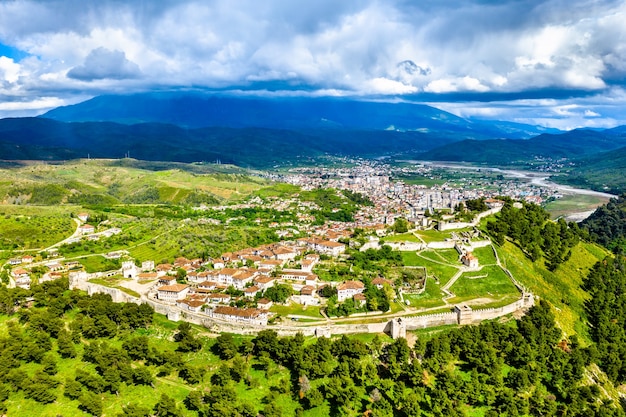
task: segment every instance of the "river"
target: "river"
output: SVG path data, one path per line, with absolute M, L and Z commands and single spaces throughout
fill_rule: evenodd
M 595 196 L 607 200 L 618 196 L 608 193 L 586 189 L 576 188 L 552 182 L 548 180 L 549 176 L 545 173 L 531 171 L 509 170 L 491 167 L 480 167 L 443 163 L 423 161 L 406 161 L 409 162 L 418 163 L 433 167 L 451 168 L 463 170 L 480 171 L 482 170 L 496 172 L 506 176 L 528 181 L 528 182 L 539 187 L 553 189 L 563 194 L 573 194 Z M 596 209 L 567 214 L 566 220 L 571 221 L 582 221 L 594 212 Z

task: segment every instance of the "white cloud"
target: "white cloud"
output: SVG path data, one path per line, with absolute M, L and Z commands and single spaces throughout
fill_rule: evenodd
M 366 84 L 369 88 L 364 92 L 371 94 L 384 94 L 389 95 L 408 94 L 417 92 L 418 90 L 416 87 L 402 83 L 398 81 L 392 80 L 383 77 L 379 77 L 368 81 Z
M 573 97 L 591 91 L 606 95 L 626 79 L 626 2 L 577 0 L 565 3 L 561 0 L 488 2 L 473 0 L 465 2 L 419 2 L 366 0 L 298 2 L 241 0 L 235 4 L 228 0 L 168 0 L 148 2 L 57 0 L 53 2 L 27 1 L 0 2 L 0 41 L 32 55 L 18 62 L 0 57 L 0 79 L 5 83 L 4 94 L 22 94 L 26 101 L 55 96 L 62 100 L 114 91 L 160 88 L 234 88 L 283 82 L 286 90 L 276 94 L 335 94 L 400 96 L 405 94 L 514 93 L 523 96 L 526 91 L 570 91 Z M 599 123 L 607 112 L 586 104 L 588 110 L 603 115 L 593 119 Z M 505 102 L 489 106 L 510 109 Z
M 18 80 L 20 72 L 20 65 L 14 62 L 13 59 L 4 56 L 0 56 L 0 82 L 3 81 L 10 83 L 14 83 Z
M 46 110 L 60 106 L 66 104 L 63 100 L 55 97 L 43 97 L 35 100 L 23 102 L 24 101 L 12 102 L 0 102 L 0 111 L 9 111 L 32 110 Z
M 139 77 L 142 73 L 138 65 L 132 62 L 127 59 L 124 52 L 116 50 L 112 51 L 105 48 L 102 47 L 92 50 L 86 58 L 84 64 L 73 68 L 68 71 L 67 77 L 83 81 L 90 81 L 104 79 L 110 79 L 119 80 Z
M 468 92 L 466 91 L 477 92 L 486 92 L 490 90 L 490 88 L 483 84 L 478 79 L 468 76 L 464 76 L 466 77 L 441 79 L 435 80 L 429 83 L 424 89 L 424 91 L 434 93 Z

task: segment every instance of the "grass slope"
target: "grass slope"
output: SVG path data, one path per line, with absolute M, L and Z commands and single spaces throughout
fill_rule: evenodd
M 520 284 L 528 288 L 536 295 L 549 301 L 556 309 L 556 323 L 567 335 L 578 334 L 584 341 L 589 342 L 589 338 L 585 324 L 585 318 L 584 303 L 589 297 L 580 287 L 583 278 L 594 264 L 609 254 L 597 245 L 581 242 L 572 249 L 572 254 L 569 260 L 560 265 L 554 273 L 547 270 L 542 261 L 532 262 L 525 256 L 519 248 L 510 242 L 506 242 L 504 246 L 497 248 L 501 263 L 510 271 Z

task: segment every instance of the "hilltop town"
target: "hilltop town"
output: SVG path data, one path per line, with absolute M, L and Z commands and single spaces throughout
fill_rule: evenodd
M 291 218 L 275 221 L 252 219 L 253 224 L 265 221 L 279 240 L 252 247 L 243 247 L 211 257 L 193 258 L 182 252 L 168 262 L 134 258 L 126 248 L 86 256 L 101 256 L 117 268 L 87 272 L 83 265 L 85 257 L 67 260 L 58 252 L 85 242 L 105 241 L 124 232 L 124 226 L 108 219 L 92 226 L 89 212 L 75 214 L 76 230 L 73 235 L 39 253 L 10 259 L 7 264 L 11 266 L 10 285 L 29 289 L 34 278 L 38 283 L 68 276 L 71 288 L 110 293 L 115 301 L 147 302 L 173 320 L 187 320 L 215 327 L 236 325 L 244 332 L 267 326 L 326 333 L 349 317 L 371 317 L 375 321 L 386 323 L 398 317 L 422 316 L 456 311 L 453 322 L 466 322 L 471 306 L 502 309 L 492 314 L 503 314 L 532 305 L 532 297 L 501 264 L 491 241 L 479 227 L 481 219 L 499 212 L 504 202 L 498 199 L 504 187 L 508 194 L 534 202 L 549 195 L 550 191 L 510 180 L 500 180 L 501 184 L 483 183 L 468 189 L 451 184 L 411 185 L 392 177 L 402 175 L 432 175 L 431 169 L 420 165 L 395 171 L 378 162 L 360 162 L 352 168 L 300 169 L 282 176 L 280 180 L 300 187 L 301 193 L 283 196 L 252 196 L 246 202 L 220 206 L 199 206 L 194 209 L 202 216 L 197 223 L 209 225 L 229 224 L 233 227 L 246 218 L 227 214 L 260 209 L 291 213 Z M 455 287 L 464 292 L 473 279 L 507 287 L 502 293 L 490 291 L 488 284 L 476 294 L 455 296 Z M 329 211 L 323 199 L 336 199 Z M 318 214 L 326 209 L 328 218 L 321 222 Z M 332 216 L 344 213 L 346 218 L 334 221 Z M 314 193 L 312 198 L 304 199 L 305 192 Z M 363 268 L 361 262 L 367 262 L 374 268 Z M 442 319 L 436 318 L 431 325 L 442 324 Z

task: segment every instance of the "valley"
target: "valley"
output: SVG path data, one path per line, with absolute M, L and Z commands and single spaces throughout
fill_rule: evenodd
M 503 265 L 481 219 L 497 214 L 507 197 L 538 203 L 568 198 L 556 184 L 538 180 L 537 174 L 493 168 L 414 162 L 395 167 L 379 161 L 345 160 L 342 167 L 294 168 L 273 173 L 240 171 L 221 165 L 161 165 L 146 165 L 134 160 L 83 160 L 58 164 L 34 164 L 4 171 L 11 187 L 5 187 L 5 221 L 31 223 L 33 218 L 10 215 L 32 207 L 32 198 L 60 204 L 59 209 L 43 205 L 35 218 L 52 219 L 65 217 L 64 239 L 52 240 L 49 231 L 32 231 L 31 236 L 43 235 L 33 242 L 11 241 L 8 223 L 2 235 L 7 243 L 1 253 L 8 267 L 16 264 L 8 278 L 9 286 L 29 287 L 48 280 L 69 277 L 72 288 L 113 294 L 115 301 L 150 302 L 158 310 L 177 320 L 187 319 L 212 328 L 234 331 L 230 321 L 250 324 L 245 333 L 270 325 L 287 332 L 304 334 L 369 331 L 365 328 L 342 328 L 347 316 L 369 314 L 374 316 L 350 319 L 352 323 L 381 323 L 380 332 L 395 318 L 452 312 L 459 304 L 477 309 L 496 308 L 505 315 L 521 307 L 509 307 L 534 291 L 526 276 L 518 277 Z M 285 294 L 273 296 L 266 312 L 256 305 L 272 287 L 281 288 Z M 163 303 L 160 288 L 178 288 L 172 299 Z M 346 302 L 341 287 L 358 283 Z M 232 307 L 233 316 L 217 316 L 223 305 Z M 244 312 L 258 318 L 237 318 Z M 415 285 L 406 279 L 417 274 Z M 585 190 L 567 189 L 574 195 Z M 14 270 L 26 271 L 21 278 Z M 55 185 L 59 193 L 47 191 Z M 593 198 L 587 204 L 600 204 Z
M 341 159 L 326 167 L 285 168 L 275 171 L 251 171 L 220 164 L 183 164 L 93 159 L 56 163 L 30 163 L 3 170 L 0 259 L 3 263 L 0 303 L 8 331 L 34 352 L 22 368 L 34 387 L 10 391 L 2 405 L 14 416 L 28 416 L 33 412 L 78 415 L 147 415 L 161 406 L 186 417 L 224 407 L 247 413 L 317 416 L 336 414 L 337 375 L 323 376 L 311 364 L 338 370 L 334 360 L 308 357 L 328 343 L 335 353 L 344 342 L 361 352 L 352 366 L 369 370 L 368 382 L 350 382 L 355 396 L 367 398 L 366 384 L 388 384 L 393 373 L 411 393 L 426 386 L 432 397 L 441 387 L 420 378 L 410 381 L 409 372 L 419 361 L 388 356 L 397 348 L 426 355 L 419 370 L 442 380 L 445 376 L 433 365 L 435 344 L 459 332 L 513 329 L 512 323 L 554 310 L 547 323 L 565 340 L 577 341 L 580 350 L 593 346 L 596 340 L 585 324 L 587 295 L 581 288 L 588 272 L 609 252 L 560 229 L 569 246 L 542 244 L 538 256 L 512 230 L 501 236 L 499 218 L 513 216 L 506 224 L 527 221 L 514 216 L 533 216 L 538 203 L 553 204 L 571 197 L 550 182 L 532 182 L 532 175 L 520 172 L 419 163 L 392 164 L 359 159 Z M 65 305 L 59 316 L 70 330 L 51 333 L 56 352 L 37 357 L 34 325 L 57 305 Z M 315 387 L 293 397 L 287 380 L 303 373 Z M 469 414 L 500 406 L 483 396 L 459 407 Z M 608 379 L 595 383 L 603 388 L 602 402 L 618 401 L 620 394 Z M 272 346 L 283 343 L 306 357 L 300 366 Z M 95 312 L 131 311 L 140 306 L 145 322 Z M 603 372 L 591 366 L 575 368 L 578 375 L 589 377 Z M 59 364 L 44 376 L 31 361 Z M 426 401 L 412 399 L 395 407 L 431 407 Z M 25 334 L 17 336 L 16 323 L 18 316 L 27 317 Z M 365 410 L 356 397 L 348 406 L 351 410 Z M 384 364 L 390 371 L 371 372 L 374 363 Z M 583 204 L 597 204 L 596 196 L 571 193 L 587 197 Z M 118 365 L 105 365 L 111 355 L 119 355 Z M 532 233 L 549 236 L 551 221 L 543 229 Z M 216 397 L 223 388 L 231 393 L 228 398 Z M 552 386 L 544 380 L 537 387 Z M 262 404 L 249 399 L 264 398 Z
M 313 1 L 20 1 L 0 1 L 0 417 L 626 417 L 626 28 L 626 2 L 622 1 Z

